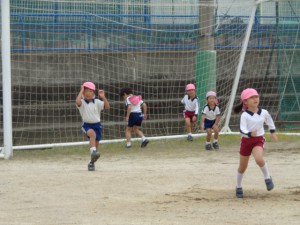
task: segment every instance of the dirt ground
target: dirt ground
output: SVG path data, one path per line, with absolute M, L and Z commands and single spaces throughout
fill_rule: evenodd
M 236 171 L 238 164 L 238 144 L 221 145 L 220 151 L 205 151 L 201 142 L 196 140 L 192 143 L 187 143 L 182 148 L 168 142 L 153 141 L 144 149 L 137 147 L 131 149 L 129 153 L 122 149 L 120 153 L 110 153 L 108 147 L 103 147 L 104 151 L 96 166 L 96 171 L 92 172 L 87 171 L 88 154 L 84 155 L 75 154 L 63 156 L 22 158 L 17 153 L 13 160 L 0 160 L 0 225 L 7 225 L 106 225 L 199 225 L 203 224 L 212 225 L 230 225 L 239 224 L 263 225 L 267 224 L 274 225 L 296 225 L 300 224 L 300 141 L 271 143 L 267 143 L 266 158 L 276 187 L 270 193 L 266 190 L 262 174 L 252 158 L 243 180 L 244 199 L 236 199 L 234 190 L 235 186 Z

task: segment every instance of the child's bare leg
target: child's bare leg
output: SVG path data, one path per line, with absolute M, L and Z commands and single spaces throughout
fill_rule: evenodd
M 206 139 L 207 142 L 210 142 L 212 133 L 210 128 L 207 128 L 206 130 L 207 134 Z
M 91 161 L 91 168 L 89 168 L 89 170 L 93 170 L 95 169 L 93 165 L 98 159 L 100 157 L 100 153 L 98 152 L 97 151 L 97 150 L 99 143 L 100 142 L 96 141 L 96 134 L 94 130 L 90 129 L 89 131 L 88 129 L 87 135 L 89 136 L 90 144 Z
M 214 127 L 213 131 L 214 129 L 214 139 L 217 140 L 218 140 L 219 132 L 219 131 L 218 127 Z
M 244 156 L 240 155 L 240 160 L 238 169 L 237 174 L 237 183 L 236 187 L 239 188 L 243 187 L 242 186 L 242 183 L 243 175 L 246 170 L 247 169 L 250 156 Z
M 127 142 L 130 142 L 131 140 L 131 135 L 132 127 L 127 127 L 125 133 Z
M 126 127 L 125 134 L 127 143 L 126 144 L 127 147 L 131 147 L 131 135 L 132 127 Z
M 188 134 L 191 134 L 192 132 L 191 127 L 191 123 L 190 118 L 185 118 L 186 129 Z
M 144 135 L 142 131 L 140 130 L 138 126 L 134 126 L 133 129 L 136 135 L 142 138 L 143 136 L 144 138 Z
M 141 147 L 146 147 L 149 142 L 144 135 L 142 131 L 141 131 L 139 126 L 134 126 L 133 128 L 135 133 L 140 137 L 141 137 L 142 143 Z
M 253 148 L 252 155 L 254 156 L 256 163 L 260 168 L 264 176 L 266 187 L 269 192 L 271 190 L 275 187 L 274 186 L 269 170 L 268 166 L 266 162 L 263 157 L 263 148 L 259 146 L 257 146 Z
M 213 145 L 214 149 L 219 149 L 218 138 L 219 134 L 219 130 L 217 125 L 215 125 L 213 126 L 214 134 L 214 138 Z
M 194 133 L 194 128 L 195 122 L 191 122 L 191 133 Z
M 95 134 L 94 130 L 90 129 L 87 131 L 87 134 L 89 137 L 90 148 L 94 148 L 92 147 L 96 148 L 96 132 Z

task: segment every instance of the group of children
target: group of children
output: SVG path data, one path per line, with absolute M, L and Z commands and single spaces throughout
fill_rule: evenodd
M 215 150 L 219 149 L 218 138 L 219 134 L 219 130 L 218 125 L 220 119 L 221 113 L 218 104 L 217 96 L 216 92 L 212 91 L 208 91 L 206 94 L 206 103 L 201 113 L 202 114 L 201 119 L 201 129 L 202 131 L 206 130 L 207 135 L 206 136 L 206 142 L 205 146 L 206 150 L 211 150 L 213 145 L 213 147 Z M 196 89 L 194 84 L 188 84 L 185 89 L 186 94 L 181 101 L 185 108 L 183 112 L 184 119 L 185 121 L 186 129 L 188 133 L 187 140 L 189 141 L 193 141 L 193 137 L 192 135 L 195 124 L 199 115 L 199 111 L 200 107 L 199 100 L 196 94 Z M 211 147 L 211 140 L 212 132 L 214 132 L 214 138 L 213 143 Z
M 100 118 L 101 116 L 101 111 L 105 110 L 109 110 L 110 106 L 109 102 L 106 98 L 104 90 L 98 90 L 99 99 L 95 98 L 96 87 L 94 83 L 90 82 L 86 82 L 82 84 L 81 89 L 76 99 L 76 105 L 80 113 L 83 122 L 82 127 L 82 131 L 85 133 L 89 140 L 91 159 L 88 165 L 88 171 L 95 171 L 95 162 L 100 158 L 100 153 L 98 150 L 99 143 L 102 138 L 102 127 Z M 143 119 L 147 119 L 147 106 L 142 99 L 142 96 L 133 95 L 131 88 L 125 88 L 121 89 L 120 96 L 125 100 L 125 104 L 127 108 L 126 113 L 126 117 L 127 125 L 125 133 L 126 139 L 126 148 L 131 148 L 131 134 L 132 130 L 142 139 L 141 148 L 146 147 L 149 142 L 146 138 L 143 133 L 140 129 Z
M 259 94 L 255 89 L 247 88 L 241 94 L 241 103 L 234 107 L 234 112 L 237 113 L 243 112 L 240 119 L 240 131 L 242 135 L 240 149 L 240 161 L 237 173 L 236 197 L 243 198 L 243 194 L 242 181 L 243 175 L 247 168 L 250 157 L 252 154 L 258 166 L 259 166 L 263 174 L 265 180 L 265 184 L 268 191 L 272 190 L 274 186 L 267 164 L 264 159 L 263 154 L 265 140 L 264 135 L 265 134 L 264 127 L 265 123 L 268 127 L 273 141 L 278 141 L 277 135 L 275 133 L 275 126 L 273 120 L 268 111 L 259 107 Z M 206 130 L 206 142 L 205 146 L 206 150 L 212 150 L 210 141 L 212 134 L 212 130 L 214 133 L 214 140 L 212 145 L 215 150 L 219 149 L 218 141 L 219 129 L 218 125 L 221 114 L 216 93 L 217 92 L 211 91 L 206 92 L 206 103 L 202 110 L 201 125 L 201 129 L 202 131 Z M 187 140 L 189 141 L 193 141 L 192 133 L 195 122 L 196 123 L 199 112 L 199 100 L 196 94 L 196 89 L 194 84 L 188 84 L 185 89 L 186 94 L 181 101 L 185 106 L 184 116 L 186 127 L 188 133 Z
M 273 120 L 268 111 L 259 107 L 259 94 L 255 89 L 247 88 L 241 94 L 241 100 L 239 105 L 235 106 L 234 111 L 236 113 L 242 112 L 240 120 L 240 131 L 242 135 L 240 147 L 240 161 L 237 173 L 237 182 L 235 191 L 238 198 L 243 198 L 242 179 L 248 165 L 250 156 L 253 155 L 264 176 L 266 187 L 268 191 L 272 190 L 274 186 L 267 164 L 263 157 L 263 153 L 265 140 L 264 135 L 264 124 L 268 125 L 273 140 L 278 141 L 277 137 L 275 133 L 275 126 Z M 91 160 L 88 165 L 88 171 L 95 171 L 95 162 L 100 158 L 100 152 L 98 151 L 99 143 L 101 139 L 102 129 L 100 117 L 101 111 L 110 109 L 110 105 L 105 96 L 104 90 L 98 90 L 99 99 L 95 97 L 96 88 L 95 84 L 91 82 L 86 82 L 82 84 L 81 89 L 76 99 L 76 105 L 81 115 L 83 123 L 82 130 L 89 139 Z M 149 142 L 140 129 L 143 119 L 147 119 L 147 106 L 140 95 L 134 95 L 131 88 L 126 87 L 121 89 L 120 96 L 125 100 L 127 125 L 125 133 L 126 139 L 126 148 L 131 148 L 131 132 L 134 131 L 141 139 L 141 148 L 146 147 Z M 206 141 L 205 150 L 219 149 L 218 139 L 219 133 L 219 129 L 218 125 L 221 115 L 216 92 L 209 90 L 206 94 L 206 103 L 201 112 L 201 131 L 206 130 Z M 196 91 L 195 85 L 190 83 L 186 86 L 185 90 L 186 94 L 181 101 L 185 108 L 183 114 L 188 135 L 186 140 L 193 141 L 192 135 L 194 126 L 198 119 L 200 106 Z M 210 141 L 213 132 L 214 138 L 212 145 Z

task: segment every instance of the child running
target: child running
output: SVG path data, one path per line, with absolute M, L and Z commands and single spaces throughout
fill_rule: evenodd
M 219 147 L 218 143 L 219 129 L 218 125 L 220 118 L 221 114 L 220 109 L 218 106 L 217 94 L 213 91 L 210 91 L 206 93 L 206 104 L 203 109 L 202 112 L 201 125 L 201 129 L 202 131 L 206 130 L 207 133 L 206 138 L 205 150 L 210 150 L 212 149 L 210 139 L 211 141 L 212 132 L 213 130 L 214 134 L 213 148 L 218 151 Z
M 140 128 L 142 124 L 143 119 L 147 119 L 147 107 L 146 103 L 142 100 L 142 96 L 141 95 L 135 96 L 137 95 L 133 95 L 132 89 L 128 87 L 124 87 L 126 88 L 122 88 L 120 92 L 120 96 L 125 100 L 125 104 L 127 108 L 126 115 L 126 121 L 128 122 L 125 133 L 126 137 L 126 142 L 127 140 L 125 147 L 127 148 L 131 148 L 131 134 L 132 130 L 140 137 L 142 141 L 141 146 L 142 148 L 146 147 L 149 142 L 144 135 Z
M 271 137 L 274 141 L 278 141 L 277 135 L 275 133 L 275 126 L 273 120 L 268 111 L 259 107 L 259 95 L 256 90 L 251 88 L 246 88 L 241 94 L 241 104 L 234 107 L 234 112 L 237 113 L 243 112 L 240 119 L 240 131 L 242 135 L 241 141 L 240 152 L 240 161 L 239 166 L 237 174 L 236 197 L 243 198 L 243 194 L 242 181 L 243 175 L 247 168 L 250 156 L 252 154 L 257 164 L 260 168 L 264 176 L 266 187 L 268 191 L 272 190 L 274 186 L 267 164 L 263 157 L 263 153 L 265 140 L 264 135 L 265 134 L 264 127 L 264 122 L 268 127 L 271 133 Z
M 193 136 L 192 136 L 194 125 L 197 120 L 200 105 L 199 104 L 199 100 L 197 96 L 196 95 L 196 90 L 195 85 L 190 83 L 190 84 L 187 85 L 185 89 L 186 94 L 185 95 L 181 101 L 182 104 L 184 104 L 185 110 L 184 108 L 183 114 L 185 122 L 186 129 L 188 134 L 187 136 L 187 140 L 189 141 L 193 141 Z
M 99 143 L 102 137 L 102 127 L 100 117 L 101 111 L 104 109 L 108 110 L 111 107 L 107 99 L 106 99 L 104 90 L 99 90 L 98 93 L 100 99 L 95 99 L 95 94 L 96 88 L 94 83 L 90 82 L 85 82 L 81 87 L 81 89 L 76 99 L 76 105 L 79 110 L 83 122 L 82 127 L 82 131 L 85 133 L 89 140 L 91 159 L 88 165 L 88 171 L 95 171 L 95 163 L 100 156 L 100 152 L 98 151 Z

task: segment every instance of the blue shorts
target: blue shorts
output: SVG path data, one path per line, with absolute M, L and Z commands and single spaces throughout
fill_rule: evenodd
M 129 119 L 128 121 L 128 126 L 127 124 L 128 127 L 139 126 L 139 128 L 142 124 L 143 118 L 143 114 L 141 113 L 130 113 Z
M 83 123 L 82 127 L 82 131 L 86 134 L 88 138 L 91 138 L 87 135 L 87 131 L 91 129 L 96 133 L 96 140 L 99 141 L 102 139 L 102 126 L 100 122 L 98 123 L 93 124 L 87 123 Z
M 216 120 L 211 120 L 205 119 L 204 122 L 204 129 L 212 128 Z

